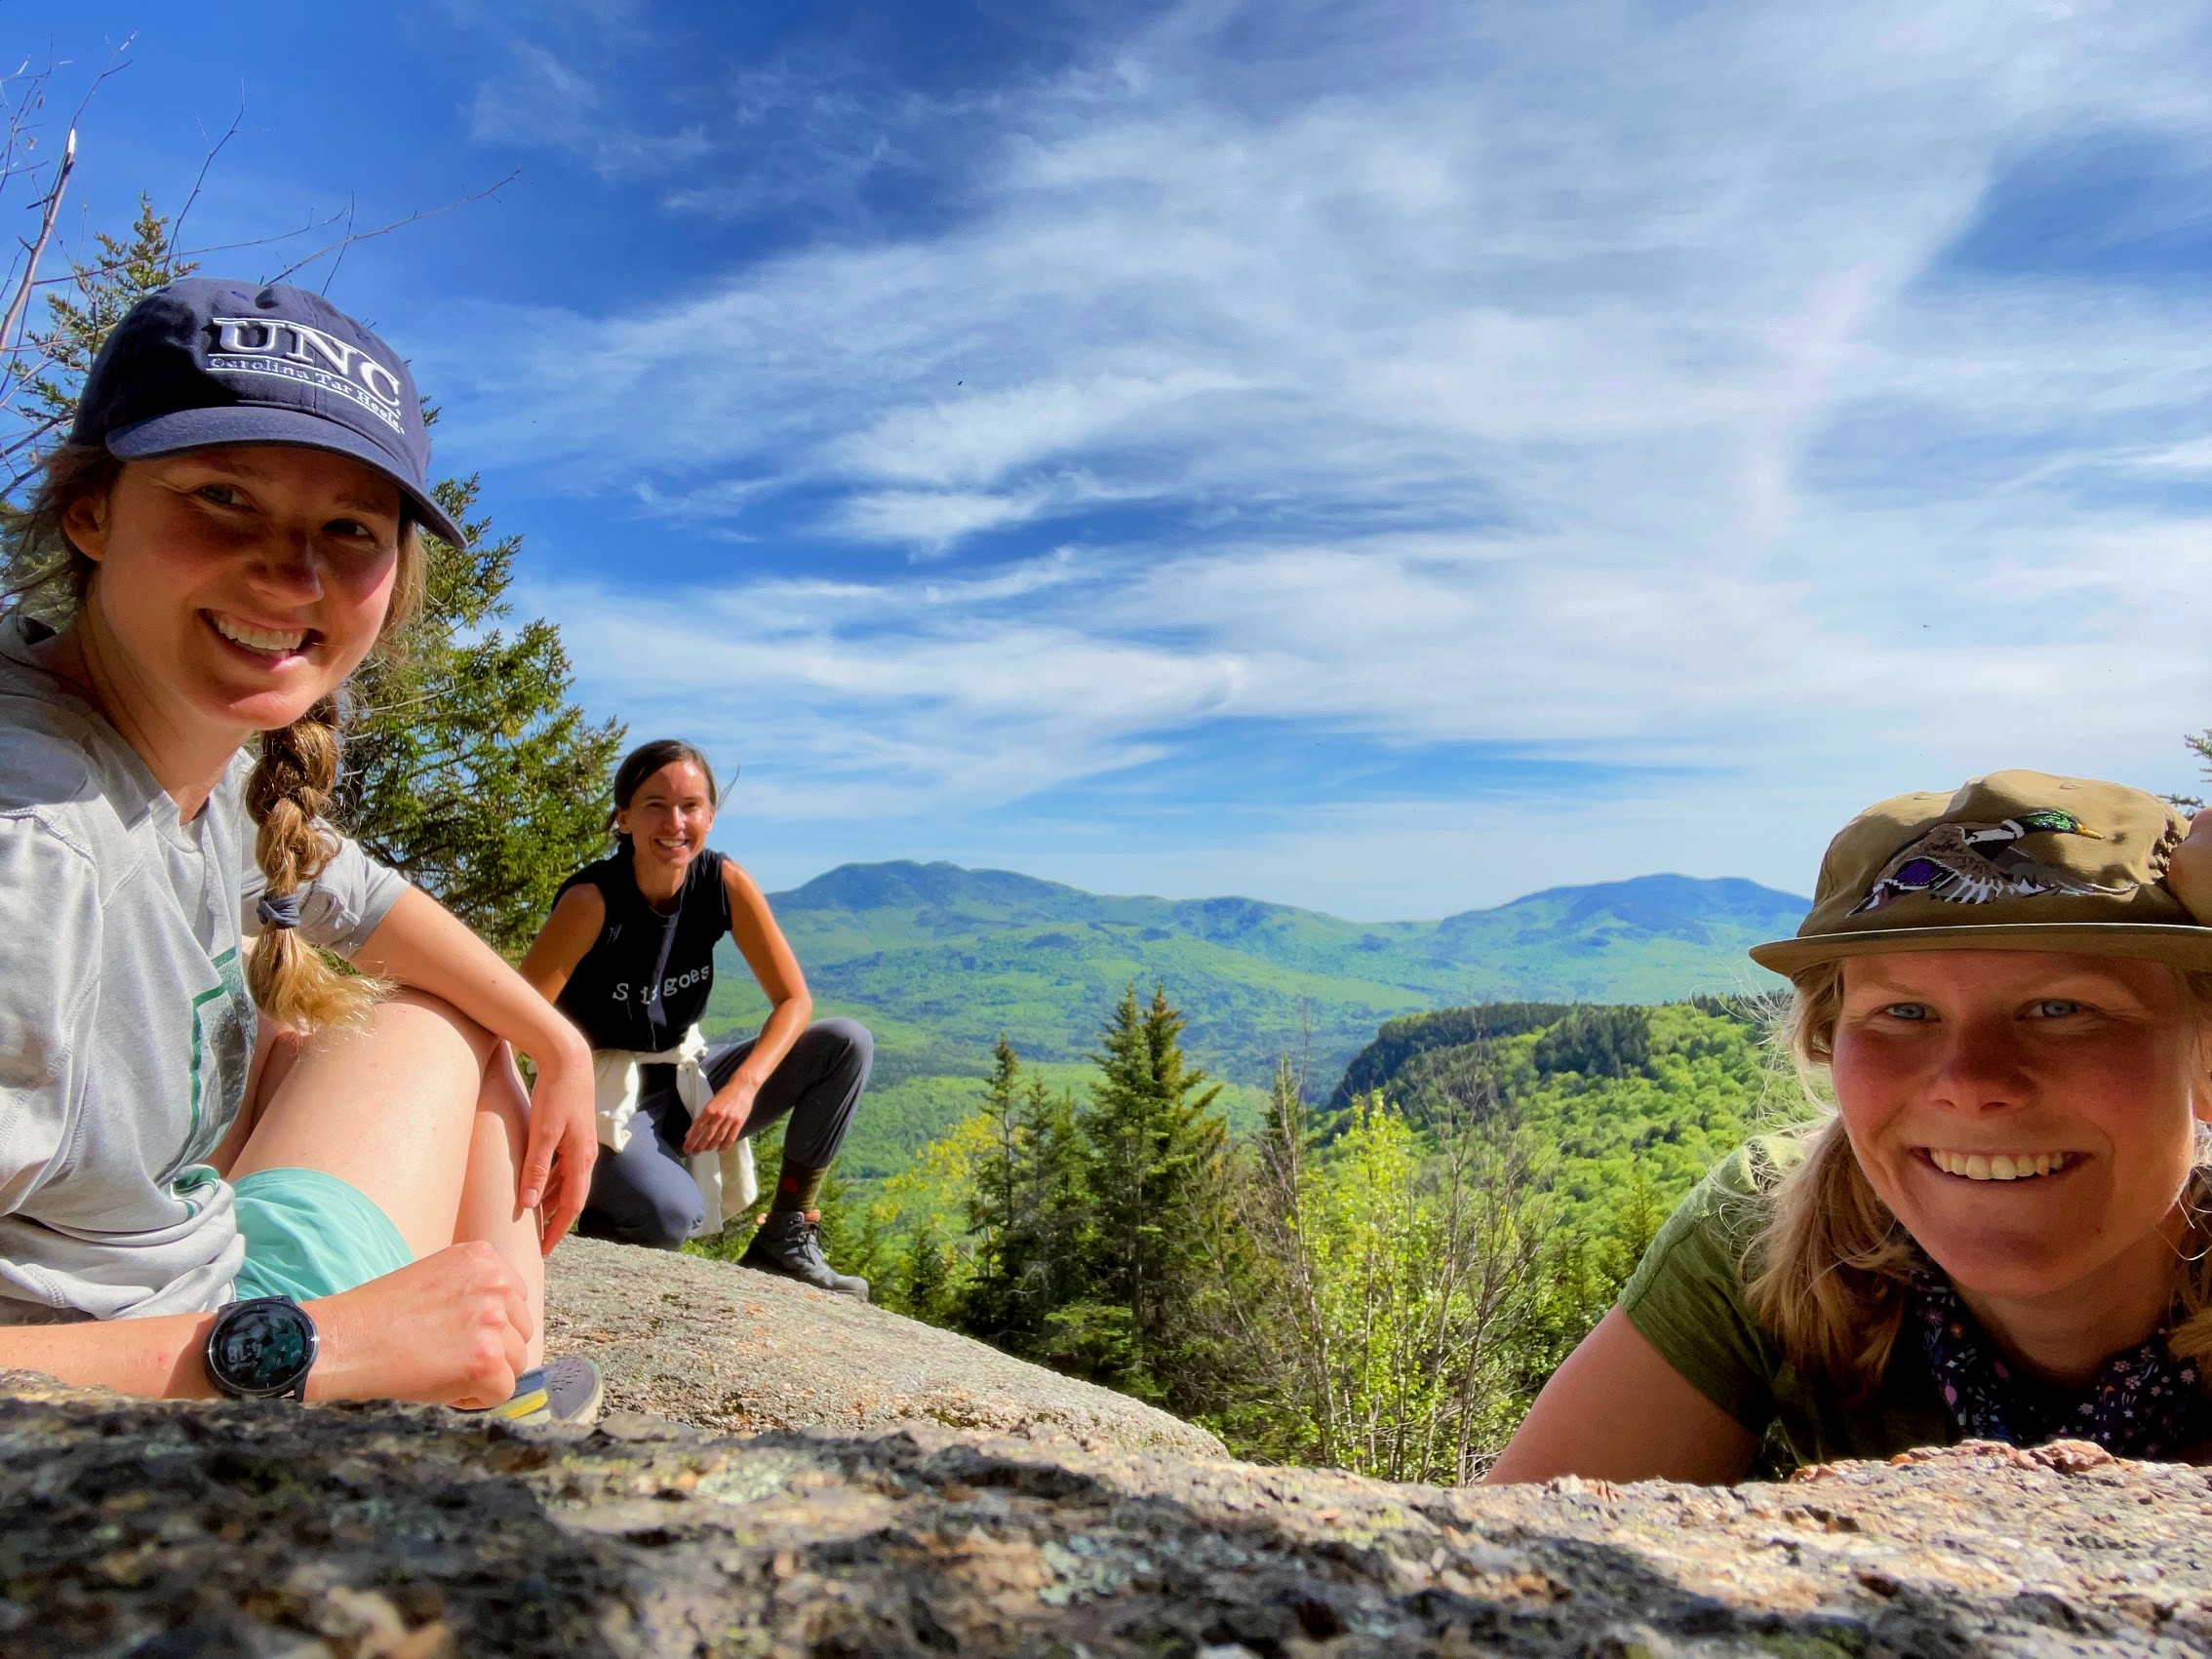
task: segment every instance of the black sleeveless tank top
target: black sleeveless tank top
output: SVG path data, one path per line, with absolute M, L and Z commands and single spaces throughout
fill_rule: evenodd
M 581 883 L 599 889 L 607 910 L 600 933 L 556 998 L 556 1006 L 583 1032 L 592 1047 L 657 1052 L 674 1046 L 705 1011 L 714 980 L 713 955 L 717 942 L 730 934 L 731 924 L 722 853 L 705 849 L 691 862 L 673 913 L 657 912 L 638 889 L 631 855 L 625 850 L 583 867 L 563 884 L 561 893 Z

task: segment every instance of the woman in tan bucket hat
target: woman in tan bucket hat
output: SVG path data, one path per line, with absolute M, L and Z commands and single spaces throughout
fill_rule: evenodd
M 1490 1476 L 1501 1482 L 1558 1476 L 1729 1482 L 1763 1465 L 1878 1456 L 1963 1440 L 2090 1440 L 2122 1456 L 2212 1461 L 2212 1413 L 2204 1384 L 2212 1328 L 2212 812 L 2192 826 L 2155 796 L 2115 784 L 2009 770 L 1974 780 L 1953 794 L 1903 795 L 1863 811 L 1830 845 L 1809 915 L 1796 936 L 1751 952 L 1796 987 L 1787 1030 L 1801 1076 L 1835 1097 L 1802 1131 L 1756 1140 L 1721 1163 L 1664 1225 L 1613 1309 L 1548 1384 Z

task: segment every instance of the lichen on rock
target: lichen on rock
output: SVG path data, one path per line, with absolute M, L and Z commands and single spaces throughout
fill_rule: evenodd
M 1529 1488 L 1446 1490 L 1238 1463 L 1175 1420 L 886 1314 L 716 1264 L 568 1245 L 556 1256 L 554 1346 L 588 1346 L 610 1363 L 615 1406 L 593 1432 L 515 1429 L 425 1406 L 145 1402 L 0 1371 L 0 1653 L 172 1659 L 221 1655 L 428 1659 L 443 1655 L 1187 1655 L 1311 1659 L 1415 1653 L 1902 1655 L 2201 1652 L 2212 1645 L 2212 1479 L 2197 1469 L 2129 1463 L 2087 1448 L 1969 1446 L 1806 1471 L 1790 1483 L 1725 1489 L 1562 1481 Z M 700 1405 L 702 1419 L 768 1431 L 734 1436 L 640 1408 Z M 955 1397 L 988 1429 L 940 1422 Z M 792 1343 L 820 1345 L 814 1370 L 789 1363 Z M 811 1394 L 758 1380 L 811 1376 Z

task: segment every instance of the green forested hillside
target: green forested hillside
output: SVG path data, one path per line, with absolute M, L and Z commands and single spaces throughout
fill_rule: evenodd
M 1701 999 L 1667 1006 L 1603 1007 L 1521 1005 L 1448 1009 L 1390 1023 L 1346 1070 L 1352 1092 L 1375 1091 L 1399 1105 L 1415 1124 L 1431 1123 L 1455 1106 L 1479 1116 L 1499 1113 L 1554 1160 L 1553 1190 L 1590 1231 L 1597 1234 L 1631 1202 L 1665 1209 L 1758 1126 L 1797 1119 L 1804 1110 L 1793 1076 L 1766 1048 L 1767 1008 L 1748 999 Z
M 1383 1022 L 1442 1005 L 1531 998 L 1560 1002 L 1652 1002 L 1770 983 L 1742 955 L 1747 944 L 1793 930 L 1805 901 L 1744 882 L 1655 876 L 1596 887 L 1554 889 L 1439 922 L 1363 925 L 1315 912 L 1241 898 L 1191 900 L 1104 896 L 1012 873 L 897 862 L 842 867 L 771 900 L 823 1009 L 864 1019 L 879 1039 L 876 1082 L 848 1150 L 847 1168 L 859 1177 L 888 1174 L 968 1111 L 1001 1031 L 1043 1071 L 1082 1063 L 1125 985 L 1162 983 L 1190 1019 L 1186 1041 L 1193 1059 L 1231 1086 L 1224 1098 L 1234 1122 L 1249 1122 L 1279 1055 L 1302 1056 L 1315 1087 L 1325 1088 Z M 725 952 L 708 1032 L 720 1038 L 757 1025 L 764 1007 L 733 952 Z
M 1031 1068 L 1003 1044 L 968 1113 L 890 1179 L 834 1191 L 824 1225 L 840 1263 L 866 1274 L 887 1305 L 1207 1421 L 1244 1456 L 1349 1467 L 1391 1480 L 1476 1480 L 1549 1375 L 1611 1305 L 1672 1206 L 1713 1165 L 1754 1133 L 1804 1115 L 1796 1081 L 1766 1042 L 1773 1001 L 1717 997 L 1659 1006 L 1517 1003 L 1443 1009 L 1390 1021 L 1353 1061 L 1335 1106 L 1310 1111 L 1294 1077 L 1280 1070 L 1257 1120 L 1234 1133 L 1181 1051 L 1181 1010 L 1125 990 L 1094 1044 L 1101 1063 Z

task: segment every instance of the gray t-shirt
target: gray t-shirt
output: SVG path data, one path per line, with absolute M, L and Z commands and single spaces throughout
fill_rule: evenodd
M 196 819 L 180 825 L 177 807 L 114 728 L 32 658 L 29 646 L 44 631 L 14 613 L 0 620 L 0 1324 L 204 1311 L 226 1303 L 243 1256 L 229 1187 L 204 1164 L 239 1112 L 256 1047 L 256 1011 L 245 986 L 242 938 L 261 888 L 242 788 L 252 762 L 241 754 Z M 302 900 L 300 931 L 318 945 L 350 955 L 387 914 L 406 883 L 347 841 Z

